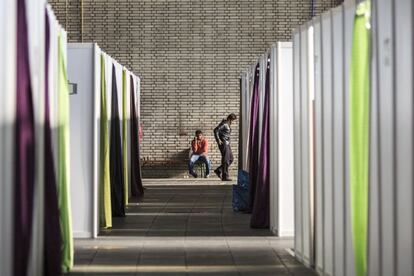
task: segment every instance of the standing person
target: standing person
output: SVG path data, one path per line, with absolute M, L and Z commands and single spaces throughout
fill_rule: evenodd
M 208 141 L 204 136 L 201 130 L 197 130 L 195 133 L 195 136 L 191 143 L 192 149 L 192 155 L 189 162 L 189 173 L 196 178 L 198 177 L 198 176 L 194 170 L 194 166 L 195 162 L 199 160 L 203 162 L 204 163 L 206 167 L 206 171 L 204 176 L 205 178 L 209 177 L 210 169 L 210 160 L 209 160 L 207 155 L 208 151 Z
M 233 154 L 230 145 L 230 140 L 231 130 L 230 125 L 237 119 L 236 114 L 232 113 L 226 117 L 228 118 L 222 120 L 220 124 L 214 129 L 214 135 L 222 156 L 221 165 L 214 171 L 217 175 L 220 178 L 224 181 L 231 181 L 228 170 L 233 161 Z

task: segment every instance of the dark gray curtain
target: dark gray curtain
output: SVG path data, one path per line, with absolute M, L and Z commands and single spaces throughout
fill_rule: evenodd
M 50 121 L 49 98 L 49 71 L 50 37 L 50 23 L 48 14 L 45 8 L 46 37 L 45 72 L 45 156 L 44 174 L 45 178 L 45 187 L 44 191 L 45 205 L 44 236 L 44 275 L 49 276 L 61 275 L 61 251 L 62 241 L 60 227 L 60 222 L 57 189 L 57 185 L 52 146 L 52 135 Z
M 136 101 L 135 96 L 136 92 L 134 88 L 134 80 L 131 74 L 130 79 L 131 106 L 131 192 L 133 196 L 143 196 L 144 192 L 142 181 L 141 169 L 140 162 L 140 151 L 139 130 L 139 122 L 138 113 L 136 109 Z
M 112 215 L 116 217 L 121 217 L 125 216 L 124 195 L 123 167 L 121 133 L 119 112 L 118 99 L 118 95 L 116 77 L 115 64 L 112 67 L 112 96 L 111 119 L 110 142 L 110 169 L 111 191 Z

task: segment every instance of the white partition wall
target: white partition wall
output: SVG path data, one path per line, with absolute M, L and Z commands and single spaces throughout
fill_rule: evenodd
M 394 210 L 396 216 L 394 221 L 396 229 L 395 236 L 396 271 L 395 276 L 414 275 L 414 219 L 413 215 L 414 209 L 414 168 L 413 170 L 414 158 L 414 105 L 413 64 L 414 60 L 413 51 L 414 47 L 413 34 L 413 2 L 410 0 L 394 0 L 394 10 L 395 14 L 393 19 L 395 40 L 394 41 L 394 66 L 394 96 L 395 110 L 394 114 L 395 126 L 395 173 L 394 186 L 396 199 Z
M 307 264 L 312 264 L 307 258 L 309 245 L 315 244 L 315 267 L 320 275 L 356 275 L 352 227 L 349 172 L 350 80 L 354 20 L 356 8 L 356 1 L 348 0 L 344 4 L 321 15 L 294 32 L 294 80 L 295 174 L 295 251 L 297 258 Z M 414 128 L 413 60 L 413 2 L 408 0 L 372 1 L 370 63 L 369 190 L 367 266 L 366 275 L 413 275 L 414 244 L 413 189 Z M 313 207 L 315 211 L 315 235 L 309 235 L 307 215 L 309 211 L 306 200 L 308 180 L 306 176 L 306 148 L 303 142 L 307 137 L 305 123 L 308 112 L 305 102 L 307 87 L 311 82 L 304 74 L 305 63 L 311 60 L 310 56 L 314 57 L 313 63 L 314 72 L 309 76 L 314 79 L 315 99 L 315 150 L 315 166 L 314 170 L 315 192 Z M 306 52 L 305 47 L 309 47 L 310 34 L 303 31 L 313 25 L 313 51 Z
M 13 194 L 13 136 L 15 111 L 16 71 L 16 44 L 15 40 L 16 28 L 16 1 L 0 1 L 0 32 L 7 43 L 0 43 L 0 63 L 7 66 L 0 67 L 0 153 L 2 157 L 0 161 L 0 218 L 1 216 L 0 225 L 0 275 L 12 275 L 12 252 L 13 230 L 13 200 L 12 202 Z
M 126 135 L 127 145 L 130 145 L 129 117 L 130 91 L 130 76 L 133 76 L 135 90 L 137 94 L 136 106 L 139 106 L 139 78 L 135 76 L 129 71 L 102 51 L 96 43 L 69 43 L 68 48 L 68 81 L 76 86 L 76 92 L 70 96 L 71 112 L 71 153 L 72 161 L 71 176 L 72 204 L 74 237 L 83 238 L 97 237 L 99 230 L 99 202 L 100 178 L 99 173 L 100 151 L 101 87 L 101 55 L 105 58 L 106 105 L 108 118 L 111 118 L 112 96 L 112 72 L 115 67 L 116 84 L 118 100 L 118 111 L 122 130 L 124 118 L 127 122 Z M 127 171 L 129 177 L 131 167 L 130 148 L 127 146 Z M 124 114 L 123 94 L 124 84 L 126 91 L 125 119 Z M 125 70 L 125 82 L 122 81 Z M 128 196 L 131 189 L 128 184 Z
M 324 245 L 323 241 L 324 235 L 324 225 L 323 221 L 324 207 L 323 196 L 324 192 L 323 179 L 323 170 L 321 165 L 323 161 L 323 155 L 321 151 L 317 150 L 315 152 L 315 169 L 314 173 L 315 177 L 315 252 L 315 269 L 322 274 L 323 263 L 324 263 L 323 249 Z M 313 22 L 314 44 L 314 72 L 315 114 L 315 148 L 317 149 L 321 148 L 323 144 L 322 137 L 323 133 L 322 112 L 322 62 L 321 17 L 316 17 Z
M 270 168 L 270 227 L 272 232 L 278 236 L 293 236 L 294 232 L 294 223 L 293 219 L 294 215 L 293 196 L 293 117 L 292 56 L 292 42 L 279 42 L 270 49 L 270 75 L 271 87 L 270 94 Z
M 298 50 L 299 57 L 294 66 L 298 66 L 293 72 L 299 71 L 299 75 L 297 81 L 295 81 L 295 92 L 294 105 L 298 113 L 294 122 L 295 128 L 295 134 L 297 151 L 295 157 L 295 182 L 297 186 L 297 200 L 301 200 L 301 210 L 297 221 L 301 221 L 299 225 L 295 225 L 295 233 L 301 234 L 301 243 L 298 248 L 300 248 L 300 256 L 306 264 L 313 265 L 313 237 L 313 210 L 311 205 L 313 192 L 313 184 L 311 168 L 311 131 L 311 103 L 309 79 L 309 58 L 308 54 L 309 48 L 309 32 L 311 25 L 304 25 L 299 29 L 300 42 L 300 46 Z M 295 44 L 294 47 L 299 46 Z
M 293 87 L 292 70 L 293 72 L 292 57 L 292 43 L 288 42 L 278 42 L 277 49 L 278 56 L 277 60 L 278 76 L 277 90 L 278 102 L 278 163 L 278 203 L 277 207 L 278 213 L 278 232 L 279 236 L 293 236 L 294 230 L 293 177 Z
M 301 124 L 301 107 L 300 103 L 301 75 L 300 65 L 301 59 L 301 36 L 299 30 L 296 30 L 293 35 L 293 76 L 294 114 L 294 186 L 294 197 L 295 207 L 294 211 L 295 231 L 295 236 L 294 245 L 296 257 L 302 261 L 303 259 L 303 244 L 302 242 L 304 237 L 302 228 L 303 226 L 302 216 L 303 210 L 301 176 L 301 148 L 300 144 L 301 130 L 300 126 Z
M 73 223 L 74 237 L 92 237 L 94 232 L 93 228 L 94 214 L 92 211 L 94 209 L 95 201 L 96 186 L 92 185 L 95 181 L 95 165 L 97 162 L 97 152 L 95 146 L 94 129 L 99 119 L 96 112 L 100 97 L 95 88 L 95 49 L 94 44 L 69 44 L 68 55 L 68 78 L 70 83 L 75 83 L 78 91 L 70 96 L 71 116 L 71 154 L 72 158 L 71 181 L 71 187 L 73 196 L 72 201 Z
M 270 169 L 269 182 L 270 223 L 269 228 L 276 236 L 285 237 L 292 237 L 294 233 L 294 161 L 293 100 L 294 96 L 293 89 L 293 47 L 291 42 L 277 42 L 263 55 L 241 75 L 241 108 L 242 116 L 241 139 L 243 155 L 243 160 L 241 166 L 241 170 L 248 172 L 249 168 L 249 152 L 248 152 L 251 103 L 251 98 L 253 87 L 253 80 L 256 69 L 256 65 L 259 64 L 260 75 L 259 80 L 259 128 L 262 129 L 263 119 L 263 111 L 265 104 L 265 93 L 266 73 L 268 66 L 270 70 L 269 75 L 270 88 L 269 107 L 269 165 Z M 260 149 L 260 139 L 259 141 L 259 151 Z M 259 129 L 259 136 L 261 132 Z

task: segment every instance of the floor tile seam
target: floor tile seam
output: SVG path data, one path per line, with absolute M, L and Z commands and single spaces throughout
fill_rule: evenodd
M 239 268 L 236 263 L 235 258 L 231 249 L 227 236 L 227 234 L 224 230 L 224 224 L 223 220 L 224 218 L 223 213 L 224 215 L 224 208 L 228 191 L 227 190 L 223 197 L 221 207 L 221 227 L 226 245 L 227 245 L 228 252 L 229 252 L 234 266 L 235 266 L 237 274 L 238 275 L 242 275 L 241 270 L 240 272 Z
M 185 265 L 186 275 L 189 275 L 189 264 L 187 246 L 187 241 L 189 229 L 189 226 L 190 216 L 196 205 L 198 201 L 196 200 L 192 203 L 194 204 L 190 207 L 191 209 L 187 217 L 185 231 L 184 245 L 185 259 Z M 198 196 L 199 199 L 202 195 L 199 191 Z
M 272 249 L 277 258 L 282 264 L 288 272 L 289 275 L 295 275 L 290 271 L 289 267 L 288 267 L 280 256 L 275 249 L 275 248 L 272 247 Z
M 137 259 L 136 267 L 135 271 L 136 269 L 136 275 L 139 275 L 139 266 L 142 260 L 142 257 L 145 246 L 145 240 L 141 243 L 139 255 Z
M 235 260 L 235 258 L 231 249 L 231 247 L 229 243 L 227 238 L 226 233 L 224 233 L 225 237 L 225 241 L 229 252 L 230 252 L 230 254 L 233 264 L 236 268 L 237 272 L 238 275 L 242 275 L 242 273 L 240 272 Z
M 91 259 L 88 264 L 88 266 L 92 264 L 95 259 L 95 258 L 98 253 L 99 248 L 97 248 L 94 253 L 92 258 Z
M 185 230 L 185 236 L 187 239 L 187 235 L 189 231 L 188 232 L 190 217 L 197 204 L 198 201 L 196 200 L 192 203 L 194 204 L 190 207 L 188 208 L 192 208 L 189 211 L 188 215 L 187 216 Z M 199 192 L 198 194 L 198 198 L 200 198 L 202 195 L 203 194 Z
M 168 200 L 167 200 L 162 208 L 158 214 L 154 216 L 150 226 L 147 230 L 145 234 L 146 237 L 149 234 L 150 228 L 151 230 L 154 223 L 159 216 L 160 213 L 165 213 L 166 205 L 167 207 L 168 203 L 172 200 L 172 198 L 176 195 L 174 194 L 170 196 Z

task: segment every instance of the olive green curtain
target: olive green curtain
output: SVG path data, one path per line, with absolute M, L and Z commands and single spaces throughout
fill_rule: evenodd
M 63 272 L 69 271 L 73 266 L 73 259 L 74 255 L 71 211 L 70 186 L 70 154 L 69 111 L 69 93 L 66 62 L 65 57 L 65 47 L 62 33 L 59 35 L 58 48 L 59 55 L 58 56 L 58 109 L 58 178 L 59 202 L 62 237 L 62 268 Z
M 350 172 L 351 204 L 352 228 L 356 275 L 359 276 L 365 276 L 367 271 L 367 252 L 368 218 L 368 201 L 369 179 L 369 129 L 370 69 L 370 0 L 359 3 L 357 8 L 354 23 L 352 49 L 352 58 L 350 72 L 350 104 L 349 108 L 350 116 L 349 126 Z
M 112 227 L 112 219 L 111 196 L 110 176 L 109 161 L 109 138 L 107 106 L 106 92 L 107 94 L 106 85 L 105 58 L 104 54 L 101 54 L 101 59 L 100 63 L 101 69 L 101 80 L 100 78 L 101 85 L 100 89 L 101 95 L 101 100 L 100 111 L 101 115 L 100 120 L 100 148 L 99 181 L 100 185 L 99 194 L 100 226 L 104 228 L 108 228 Z

